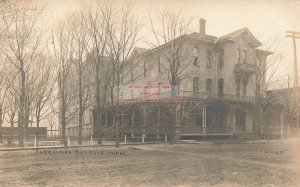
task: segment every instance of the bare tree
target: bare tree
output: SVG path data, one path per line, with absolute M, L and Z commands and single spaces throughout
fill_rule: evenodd
M 37 29 L 37 23 L 39 16 L 42 13 L 36 8 L 30 8 L 28 4 L 23 2 L 18 2 L 20 3 L 12 5 L 12 9 L 4 19 L 4 24 L 7 29 L 3 33 L 6 39 L 5 41 L 5 45 L 2 44 L 1 51 L 6 57 L 11 64 L 18 70 L 19 78 L 19 90 L 20 88 L 19 97 L 18 123 L 19 129 L 19 146 L 23 146 L 23 128 L 26 122 L 26 73 L 31 64 L 36 58 L 40 54 L 41 37 L 40 33 Z
M 33 97 L 32 98 L 32 115 L 34 119 L 35 117 L 36 123 L 36 136 L 38 141 L 39 139 L 39 131 L 40 121 L 48 117 L 52 112 L 52 107 L 55 101 L 55 90 L 54 92 L 55 88 L 56 79 L 53 65 L 49 62 L 51 62 L 49 57 L 42 55 L 41 55 L 33 66 L 31 75 L 32 93 Z
M 89 35 L 86 28 L 86 18 L 82 12 L 73 15 L 68 19 L 68 31 L 71 36 L 70 44 L 71 50 L 70 59 L 73 64 L 74 70 L 75 68 L 74 74 L 76 85 L 77 96 L 78 110 L 78 123 L 79 127 L 78 136 L 78 144 L 82 146 L 82 132 L 83 118 L 84 112 L 87 108 L 89 103 L 90 87 L 89 73 L 90 73 L 92 69 L 90 65 L 90 62 L 86 60 L 87 49 L 87 45 L 89 41 Z
M 183 71 L 188 68 L 191 63 L 186 63 L 188 54 L 190 54 L 191 49 L 189 49 L 189 39 L 187 35 L 191 28 L 192 17 L 186 15 L 180 11 L 173 11 L 164 10 L 156 13 L 155 20 L 152 15 L 149 16 L 150 18 L 151 31 L 156 40 L 156 44 L 152 44 L 155 46 L 161 47 L 163 51 L 162 56 L 162 60 L 168 62 L 163 67 L 163 71 L 167 72 L 169 83 L 171 86 L 171 97 L 175 97 L 176 93 L 176 88 L 179 84 L 181 80 L 185 79 L 187 75 Z M 177 104 L 173 103 L 170 109 L 172 114 L 172 129 L 171 144 L 175 138 L 176 118 Z M 153 21 L 158 20 L 157 22 Z
M 113 9 L 111 2 L 112 1 L 105 0 L 101 1 L 98 1 L 94 4 L 90 3 L 89 5 L 85 6 L 85 13 L 87 21 L 87 26 L 88 32 L 90 36 L 90 40 L 89 45 L 87 45 L 89 52 L 88 59 L 93 65 L 93 75 L 92 82 L 94 89 L 94 97 L 95 101 L 94 112 L 94 118 L 93 122 L 95 137 L 98 138 L 98 143 L 102 143 L 101 138 L 102 131 L 101 126 L 102 122 L 101 117 L 104 106 L 105 107 L 107 100 L 107 95 L 106 91 L 108 86 L 108 82 L 110 74 L 108 62 L 107 57 L 107 50 L 109 37 L 108 33 L 108 29 L 112 23 Z
M 133 49 L 138 39 L 138 34 L 141 28 L 141 23 L 137 20 L 136 16 L 133 12 L 133 6 L 130 2 L 125 2 L 118 8 L 114 9 L 113 15 L 114 15 L 113 23 L 108 27 L 108 36 L 109 34 L 108 49 L 107 47 L 108 52 L 109 60 L 111 64 L 112 72 L 110 84 L 111 92 L 111 104 L 113 107 L 113 118 L 115 119 L 117 117 L 119 104 L 117 101 L 115 104 L 115 99 L 120 98 L 120 86 L 123 84 L 122 81 L 124 77 L 124 68 L 127 62 L 128 62 L 129 56 Z M 116 147 L 119 147 L 119 133 L 120 131 L 118 121 L 115 125 L 116 139 Z
M 4 142 L 3 141 L 2 136 L 2 127 L 4 120 L 6 111 L 9 106 L 7 102 L 6 101 L 9 95 L 9 90 L 10 90 L 14 80 L 15 80 L 15 76 L 11 76 L 15 74 L 14 73 L 12 67 L 5 63 L 0 65 L 0 143 Z M 3 61 L 5 61 L 4 59 Z
M 284 76 L 284 69 L 282 68 L 282 64 L 284 60 L 284 56 L 279 47 L 279 44 L 275 45 L 273 41 L 265 46 L 264 45 L 265 50 L 256 50 L 256 72 L 254 76 L 250 80 L 250 84 L 252 89 L 255 93 L 257 101 L 255 111 L 258 117 L 259 121 L 259 130 L 257 131 L 260 135 L 264 135 L 264 118 L 267 111 L 271 109 L 277 102 L 273 102 L 279 98 L 267 96 L 268 91 L 275 87 L 280 79 Z
M 77 112 L 73 110 L 76 108 L 75 97 L 76 92 L 74 91 L 74 87 L 77 83 L 72 80 L 72 76 L 71 67 L 72 62 L 70 59 L 71 50 L 70 43 L 71 38 L 69 34 L 66 26 L 64 23 L 60 23 L 57 28 L 56 33 L 52 32 L 52 38 L 53 50 L 54 54 L 52 60 L 55 65 L 55 71 L 57 79 L 57 84 L 58 88 L 57 99 L 56 99 L 58 107 L 54 105 L 53 109 L 58 115 L 61 127 L 61 138 L 65 148 L 67 147 L 66 134 L 66 127 L 70 122 L 70 121 L 74 119 L 76 113 Z

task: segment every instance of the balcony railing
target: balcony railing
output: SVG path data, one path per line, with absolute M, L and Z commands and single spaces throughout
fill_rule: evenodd
M 256 97 L 248 96 L 240 96 L 229 94 L 212 93 L 202 92 L 198 92 L 182 90 L 176 90 L 175 94 L 174 92 L 174 97 L 178 99 L 179 98 L 191 98 L 205 100 L 217 100 L 232 101 L 241 102 L 252 103 L 256 102 Z M 139 98 L 141 99 L 141 98 L 147 101 L 146 99 L 153 99 L 153 101 L 158 101 L 159 103 L 159 99 L 168 98 L 172 98 L 171 90 L 167 92 L 163 92 L 158 95 L 147 95 Z
M 234 70 L 234 72 L 241 74 L 252 74 L 256 72 L 257 70 L 257 66 L 255 64 L 243 63 L 238 63 L 240 64 L 236 64 Z
M 217 99 L 229 101 L 235 101 L 246 102 L 250 103 L 255 102 L 256 98 L 255 97 L 247 96 L 240 96 L 229 94 L 210 93 L 202 92 L 197 92 L 181 90 L 177 90 L 176 93 L 176 97 L 191 98 L 201 99 L 206 100 L 213 99 Z

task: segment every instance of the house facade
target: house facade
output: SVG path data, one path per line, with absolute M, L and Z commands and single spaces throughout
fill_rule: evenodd
M 265 85 L 265 74 L 259 74 L 260 70 L 265 68 L 267 56 L 273 53 L 259 49 L 262 45 L 247 28 L 241 29 L 220 37 L 207 35 L 205 29 L 205 19 L 199 19 L 199 32 L 183 35 L 161 46 L 151 49 L 135 48 L 130 59 L 135 65 L 130 67 L 131 73 L 124 77 L 126 84 L 122 85 L 120 97 L 116 99 L 120 102 L 120 124 L 122 133 L 131 136 L 161 137 L 165 135 L 175 134 L 177 139 L 196 136 L 229 136 L 235 134 L 253 137 L 263 131 L 257 116 L 257 96 Z M 169 60 L 173 57 L 180 59 L 175 63 L 181 63 L 177 72 L 175 91 L 171 91 L 172 62 Z M 107 127 L 112 123 L 109 109 L 103 118 Z M 172 51 L 175 47 L 176 53 Z
M 272 52 L 260 49 L 262 43 L 255 38 L 248 28 L 243 28 L 223 36 L 217 37 L 206 34 L 204 19 L 199 19 L 199 32 L 182 35 L 160 46 L 150 49 L 135 47 L 128 61 L 124 66 L 124 70 L 121 76 L 119 93 L 115 90 L 115 104 L 113 108 L 109 102 L 102 111 L 102 118 L 101 127 L 96 127 L 98 123 L 93 118 L 93 95 L 90 96 L 91 104 L 84 113 L 83 136 L 88 138 L 93 134 L 98 134 L 97 138 L 116 137 L 116 129 L 122 136 L 133 137 L 163 138 L 167 136 L 172 136 L 177 139 L 216 137 L 228 137 L 237 136 L 241 138 L 254 138 L 270 131 L 269 123 L 275 124 L 280 134 L 283 123 L 282 118 L 273 117 L 273 113 L 268 114 L 273 120 L 265 120 L 263 124 L 259 115 L 259 105 L 260 97 L 265 97 L 262 93 L 266 85 L 266 64 L 267 58 Z M 78 124 L 75 117 L 67 127 L 66 136 L 78 136 Z M 172 78 L 174 72 L 172 68 L 176 69 L 176 76 Z M 95 87 L 92 83 L 91 90 Z M 279 104 L 277 109 L 283 106 Z

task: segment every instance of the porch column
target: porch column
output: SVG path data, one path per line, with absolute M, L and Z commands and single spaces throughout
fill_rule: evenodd
M 205 104 L 202 108 L 202 121 L 203 119 L 202 124 L 202 133 L 206 134 L 206 110 L 207 108 Z
M 108 115 L 106 110 L 105 115 L 105 130 L 107 128 L 108 122 Z
M 284 134 L 284 124 L 283 126 L 284 122 L 283 124 L 284 120 L 284 115 L 283 108 L 281 108 L 280 123 L 280 137 L 283 138 Z
M 135 117 L 134 111 L 132 111 L 131 114 L 131 137 L 134 137 L 134 133 L 135 119 L 134 121 Z
M 124 130 L 124 113 L 122 111 L 121 116 L 121 130 L 122 130 L 121 134 L 123 134 Z
M 175 107 L 176 105 L 175 110 L 175 130 L 174 128 L 175 132 L 175 141 L 179 139 L 180 137 L 181 131 L 180 127 L 180 123 L 181 115 L 180 117 L 181 109 L 181 104 L 176 104 Z
M 160 108 L 158 108 L 157 111 L 157 118 L 156 133 L 157 139 L 159 139 L 160 135 Z
M 146 115 L 147 115 L 146 111 L 146 107 L 144 105 L 143 107 L 143 124 L 142 135 L 145 136 L 146 128 Z

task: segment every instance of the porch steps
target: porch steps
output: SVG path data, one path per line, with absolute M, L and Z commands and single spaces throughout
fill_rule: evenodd
M 237 136 L 237 140 L 240 141 L 253 140 L 257 139 L 256 138 L 254 133 L 237 133 L 236 136 Z

